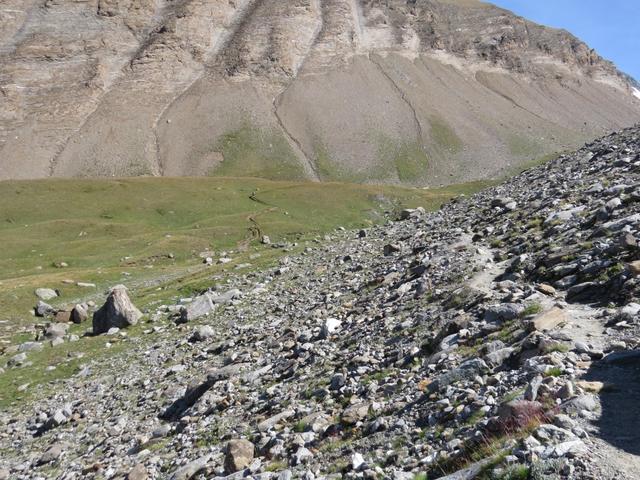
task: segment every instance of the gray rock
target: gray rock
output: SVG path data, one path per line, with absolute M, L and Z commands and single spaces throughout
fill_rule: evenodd
M 193 333 L 191 337 L 191 341 L 198 342 L 207 340 L 215 336 L 214 329 L 207 325 L 201 325 L 196 328 Z
M 485 309 L 484 319 L 488 322 L 498 322 L 509 321 L 514 319 L 521 315 L 525 308 L 523 305 L 511 303 L 506 303 L 504 304 L 500 304 L 487 306 Z
M 254 458 L 254 450 L 255 448 L 253 444 L 247 440 L 241 439 L 228 441 L 226 448 L 226 454 L 224 462 L 225 470 L 229 473 L 233 473 L 247 468 L 252 462 Z
M 8 360 L 7 365 L 9 367 L 14 367 L 23 365 L 26 362 L 27 358 L 27 354 L 23 352 L 12 357 Z
M 188 322 L 211 314 L 214 310 L 216 304 L 227 304 L 242 295 L 239 289 L 232 289 L 223 294 L 217 295 L 211 292 L 207 292 L 197 297 L 189 304 L 181 308 L 180 315 L 180 322 Z
M 40 342 L 25 342 L 18 346 L 18 350 L 19 352 L 40 351 L 44 348 L 44 345 Z
M 147 470 L 143 464 L 138 464 L 132 468 L 129 472 L 127 476 L 127 480 L 145 480 L 149 479 Z
M 93 314 L 93 333 L 97 335 L 108 332 L 112 328 L 125 328 L 137 324 L 142 314 L 132 303 L 127 293 L 127 288 L 121 284 L 112 289 L 104 305 Z
M 212 296 L 212 302 L 215 304 L 227 304 L 238 298 L 242 295 L 240 289 L 232 289 L 222 294 Z
M 188 322 L 209 315 L 216 308 L 212 300 L 212 296 L 208 291 L 206 293 L 197 297 L 189 304 L 181 308 L 180 313 L 180 320 L 183 322 Z
M 575 390 L 572 382 L 568 381 L 562 386 L 558 392 L 558 397 L 561 399 L 566 400 L 571 398 L 575 395 L 574 390 Z
M 69 324 L 59 323 L 50 323 L 46 328 L 44 333 L 44 337 L 50 340 L 61 338 L 66 335 L 69 328 Z
M 515 351 L 515 349 L 511 347 L 507 347 L 490 353 L 485 356 L 485 359 L 490 366 L 497 367 L 502 365 L 506 360 L 510 358 Z
M 38 301 L 38 302 L 35 308 L 35 312 L 36 316 L 40 317 L 44 317 L 48 315 L 51 315 L 55 313 L 55 309 L 50 305 L 42 301 Z
M 369 405 L 366 403 L 360 403 L 351 406 L 345 409 L 342 414 L 341 417 L 342 422 L 348 425 L 354 425 L 367 417 L 369 410 Z
M 287 419 L 293 416 L 296 413 L 292 410 L 286 410 L 282 412 L 264 420 L 258 423 L 257 427 L 260 432 L 265 432 L 269 430 L 283 420 Z
M 597 410 L 599 406 L 599 403 L 596 396 L 590 394 L 586 394 L 577 397 L 567 402 L 564 407 L 568 411 L 587 411 L 592 412 Z
M 569 441 L 560 443 L 546 448 L 541 456 L 543 459 L 550 458 L 560 458 L 568 456 L 574 456 L 583 454 L 587 452 L 587 448 L 583 441 L 576 439 Z
M 313 453 L 305 447 L 299 447 L 297 451 L 296 451 L 294 455 L 293 460 L 294 465 L 299 465 L 304 464 L 310 461 L 313 457 Z
M 54 462 L 58 460 L 63 454 L 63 449 L 62 445 L 58 444 L 54 444 L 46 450 L 42 456 L 37 460 L 37 465 L 42 465 Z
M 76 324 L 80 324 L 84 322 L 88 319 L 88 313 L 85 307 L 80 304 L 76 304 L 72 310 L 70 318 L 72 322 Z
M 55 290 L 48 288 L 37 288 L 34 293 L 41 300 L 45 301 L 50 300 L 59 296 L 58 292 Z
M 168 478 L 168 480 L 189 480 L 206 467 L 211 458 L 210 454 L 204 456 L 190 462 L 184 466 L 179 468 L 172 473 Z
M 532 402 L 536 400 L 538 395 L 538 391 L 543 382 L 543 378 L 540 374 L 531 380 L 528 384 L 524 395 L 524 399 Z
M 433 393 L 455 382 L 472 379 L 482 372 L 486 372 L 489 368 L 483 360 L 479 359 L 471 359 L 460 365 L 460 367 L 454 369 L 437 377 L 434 381 L 427 385 L 427 393 Z

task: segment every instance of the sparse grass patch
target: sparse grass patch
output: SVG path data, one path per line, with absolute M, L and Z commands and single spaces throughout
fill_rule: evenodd
M 363 385 L 367 385 L 373 381 L 379 382 L 385 379 L 391 375 L 393 369 L 384 369 L 364 376 L 361 381 Z
M 557 352 L 564 353 L 569 352 L 570 348 L 567 344 L 559 343 L 561 342 L 556 342 L 544 348 L 544 352 L 547 353 Z
M 285 470 L 288 466 L 286 462 L 282 461 L 270 461 L 265 468 L 265 471 L 270 472 L 277 472 L 283 470 Z
M 341 450 L 346 447 L 351 443 L 349 439 L 327 439 L 320 445 L 319 450 L 326 453 L 336 452 Z
M 488 475 L 482 476 L 479 477 L 479 480 L 528 480 L 530 471 L 529 467 L 525 465 L 517 465 L 508 467 L 498 473 L 492 473 Z
M 542 310 L 542 305 L 538 303 L 532 303 L 528 305 L 527 305 L 519 317 L 523 318 L 540 313 Z
M 294 432 L 299 433 L 301 433 L 305 431 L 308 425 L 307 423 L 301 420 L 295 424 L 293 428 Z
M 517 389 L 519 390 L 515 390 L 504 396 L 501 403 L 507 403 L 516 399 L 520 397 L 524 394 L 525 389 Z
M 563 372 L 561 368 L 559 367 L 552 367 L 551 369 L 547 370 L 544 374 L 545 377 L 557 377 L 561 376 Z
M 281 180 L 293 180 L 305 178 L 305 173 L 294 152 L 284 136 L 275 130 L 270 131 L 251 126 L 248 122 L 239 129 L 226 134 L 219 138 L 214 150 L 221 152 L 223 159 L 219 165 L 213 168 L 210 174 L 217 176 L 241 176 L 256 177 Z
M 543 223 L 543 219 L 541 218 L 535 218 L 533 219 L 528 221 L 526 225 L 528 230 L 529 229 L 540 229 Z
M 460 152 L 464 146 L 462 141 L 451 127 L 447 124 L 443 118 L 434 115 L 429 118 L 429 122 L 431 129 L 431 135 L 436 144 L 439 148 L 444 150 L 449 154 L 456 154 Z

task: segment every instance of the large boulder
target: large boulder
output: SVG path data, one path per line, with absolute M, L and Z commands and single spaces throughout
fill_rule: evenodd
M 93 334 L 100 334 L 105 333 L 114 327 L 121 328 L 125 328 L 136 324 L 143 314 L 134 306 L 129 298 L 126 287 L 122 285 L 117 285 L 111 290 L 104 305 L 93 314 Z
M 250 465 L 254 457 L 254 445 L 247 440 L 241 439 L 233 439 L 227 444 L 225 460 L 224 462 L 227 473 L 233 473 L 242 470 Z

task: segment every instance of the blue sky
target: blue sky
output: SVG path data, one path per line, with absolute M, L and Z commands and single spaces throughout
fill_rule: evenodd
M 636 80 L 640 81 L 640 0 L 489 0 L 494 4 L 512 11 L 517 14 L 538 23 L 554 27 L 566 29 L 584 41 L 601 55 L 612 61 L 623 71 L 633 76 Z

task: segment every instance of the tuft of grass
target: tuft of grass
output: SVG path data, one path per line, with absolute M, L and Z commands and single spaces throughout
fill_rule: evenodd
M 566 344 L 564 344 L 559 342 L 553 344 L 549 346 L 544 349 L 545 353 L 549 353 L 556 352 L 565 353 L 569 351 L 570 347 Z
M 337 439 L 333 440 L 325 440 L 318 449 L 324 453 L 329 453 L 341 451 L 341 450 L 350 445 L 350 441 L 346 439 Z
M 307 423 L 301 420 L 295 424 L 293 428 L 294 432 L 299 433 L 301 433 L 305 431 L 308 425 L 307 424 Z
M 517 465 L 515 466 L 507 467 L 506 469 L 497 475 L 493 474 L 488 477 L 484 477 L 488 480 L 529 480 L 530 468 L 526 465 Z M 481 476 L 479 480 L 483 480 Z
M 265 468 L 266 473 L 267 472 L 277 472 L 286 469 L 288 466 L 286 462 L 282 461 L 270 461 Z
M 552 368 L 545 372 L 544 375 L 546 377 L 558 377 L 562 375 L 562 369 L 559 367 L 552 367 Z
M 523 395 L 525 390 L 523 389 L 519 389 L 511 392 L 503 397 L 502 402 L 503 403 L 507 403 L 518 398 Z
M 538 303 L 534 303 L 530 304 L 525 308 L 521 314 L 521 318 L 523 318 L 540 313 L 542 310 L 542 305 Z

